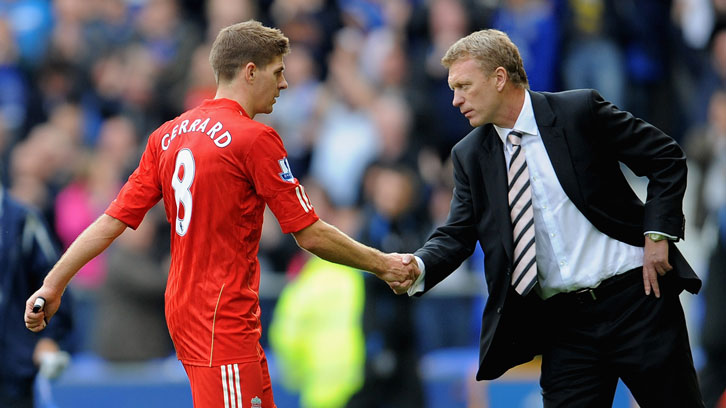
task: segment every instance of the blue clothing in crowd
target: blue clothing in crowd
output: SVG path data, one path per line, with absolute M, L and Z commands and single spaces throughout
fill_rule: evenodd
M 32 390 L 32 384 L 38 370 L 32 360 L 35 347 L 40 337 L 47 337 L 56 341 L 62 349 L 69 350 L 72 330 L 70 299 L 67 293 L 62 298 L 63 305 L 45 330 L 40 333 L 33 333 L 25 327 L 24 321 L 25 301 L 36 289 L 40 287 L 45 276 L 57 259 L 58 253 L 45 224 L 38 213 L 10 197 L 5 189 L 0 186 L 0 362 L 0 405 L 4 406 L 6 399 L 12 398 L 14 394 L 27 394 L 28 389 Z

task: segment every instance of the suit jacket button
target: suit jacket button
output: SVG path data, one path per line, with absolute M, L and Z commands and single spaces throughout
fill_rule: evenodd
M 502 313 L 502 307 L 498 307 L 497 309 L 497 313 L 500 314 Z

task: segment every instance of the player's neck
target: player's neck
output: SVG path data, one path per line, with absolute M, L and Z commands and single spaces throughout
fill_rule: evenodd
M 254 106 L 250 97 L 247 93 L 243 92 L 236 88 L 231 86 L 220 84 L 217 89 L 217 91 L 214 99 L 219 99 L 223 98 L 233 100 L 239 103 L 249 117 L 253 119 L 256 114 L 252 109 L 253 105 Z

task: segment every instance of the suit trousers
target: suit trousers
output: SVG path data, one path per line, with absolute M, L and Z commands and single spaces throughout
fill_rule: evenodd
M 645 296 L 642 278 L 597 298 L 561 294 L 548 299 L 545 303 L 550 330 L 547 345 L 543 351 L 540 383 L 545 407 L 611 407 L 618 379 L 622 379 L 631 392 L 641 408 L 664 407 L 704 407 L 691 353 L 683 310 L 678 295 L 680 291 L 674 285 L 675 277 L 673 273 L 659 279 L 661 297 Z M 632 272 L 642 274 L 641 268 Z

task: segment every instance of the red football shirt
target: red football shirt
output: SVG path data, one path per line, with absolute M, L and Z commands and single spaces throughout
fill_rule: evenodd
M 165 298 L 167 324 L 179 358 L 185 364 L 210 366 L 258 360 L 257 346 L 261 333 L 259 300 L 258 296 L 260 268 L 257 258 L 265 204 L 273 211 L 284 233 L 299 231 L 318 219 L 303 188 L 290 172 L 282 140 L 273 129 L 251 119 L 237 102 L 227 99 L 205 100 L 201 105 L 164 124 L 151 134 L 139 165 L 105 213 L 133 227 L 137 227 L 148 210 L 162 197 L 171 230 L 171 263 Z

